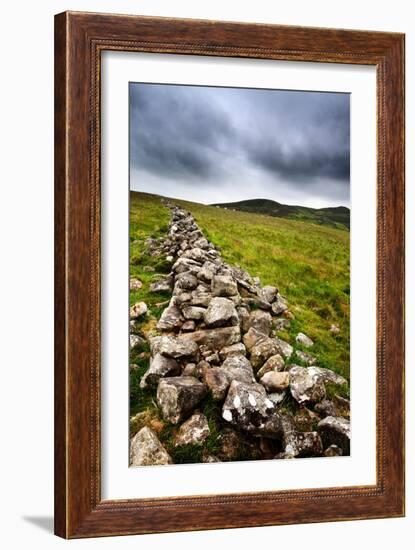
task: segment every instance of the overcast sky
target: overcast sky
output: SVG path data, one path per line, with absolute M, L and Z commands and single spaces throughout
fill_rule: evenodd
M 148 192 L 205 203 L 229 202 L 253 198 L 269 198 L 285 204 L 296 204 L 317 207 L 342 205 L 349 206 L 350 119 L 349 95 L 338 93 L 303 92 L 130 83 L 130 183 L 133 190 Z

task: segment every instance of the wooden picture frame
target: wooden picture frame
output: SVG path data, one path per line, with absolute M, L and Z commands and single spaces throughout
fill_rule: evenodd
M 362 519 L 404 516 L 404 34 L 358 31 L 85 13 L 65 12 L 55 17 L 55 534 L 65 538 L 88 537 Z M 241 494 L 101 501 L 100 466 L 100 61 L 103 50 L 112 50 L 372 65 L 377 71 L 377 439 L 377 480 L 375 485 Z

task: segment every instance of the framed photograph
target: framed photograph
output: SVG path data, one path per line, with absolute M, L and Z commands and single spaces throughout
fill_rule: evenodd
M 404 516 L 404 34 L 66 12 L 55 20 L 55 533 L 70 538 Z

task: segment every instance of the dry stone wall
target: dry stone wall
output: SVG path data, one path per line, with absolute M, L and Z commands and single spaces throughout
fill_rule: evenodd
M 151 358 L 148 370 L 141 379 L 140 387 L 153 392 L 164 421 L 178 428 L 177 444 L 202 444 L 209 435 L 209 425 L 203 410 L 204 399 L 207 395 L 220 404 L 225 442 L 230 438 L 229 434 L 246 434 L 258 447 L 260 457 L 273 458 L 295 458 L 307 456 L 336 456 L 350 453 L 349 407 L 347 400 L 339 398 L 341 405 L 326 396 L 326 384 L 345 385 L 347 381 L 332 371 L 317 366 L 317 359 L 311 354 L 313 342 L 306 334 L 298 333 L 295 343 L 307 348 L 307 352 L 296 349 L 289 343 L 277 337 L 274 332 L 289 325 L 291 315 L 287 302 L 275 286 L 261 286 L 260 281 L 239 267 L 230 265 L 222 259 L 220 251 L 206 239 L 191 214 L 176 205 L 166 204 L 172 213 L 167 237 L 162 240 L 148 239 L 146 243 L 151 255 L 163 255 L 172 265 L 171 274 L 151 284 L 151 292 L 168 292 L 172 295 L 157 324 L 158 335 L 149 337 Z M 131 439 L 131 465 L 166 464 L 173 462 L 155 434 L 147 425 Z M 130 315 L 133 321 L 147 313 L 147 306 L 142 302 L 131 306 Z M 289 414 L 282 406 L 288 397 L 294 408 Z M 219 457 L 208 455 L 205 462 L 217 462 Z M 138 336 L 132 333 L 131 346 L 136 345 Z M 309 367 L 295 365 L 296 357 Z

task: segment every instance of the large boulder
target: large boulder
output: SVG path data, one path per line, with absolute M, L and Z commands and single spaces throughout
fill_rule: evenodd
M 343 455 L 350 455 L 350 421 L 344 418 L 328 416 L 318 423 L 317 429 L 322 439 L 325 449 L 331 445 L 336 445 L 341 449 Z
M 204 330 L 200 330 L 190 333 L 181 334 L 179 338 L 184 341 L 192 341 L 199 345 L 203 345 L 212 350 L 215 351 L 222 348 L 239 342 L 241 337 L 240 329 L 238 325 L 234 326 L 219 328 Z
M 293 398 L 300 404 L 313 404 L 321 401 L 325 398 L 326 394 L 324 382 L 321 376 L 312 371 L 312 367 L 306 368 L 295 365 L 289 370 L 290 380 L 290 388 Z
M 149 386 L 156 386 L 161 378 L 168 376 L 178 376 L 181 372 L 181 368 L 177 361 L 170 357 L 166 357 L 158 353 L 151 360 L 149 368 L 141 380 L 139 387 L 143 389 Z
M 254 436 L 266 437 L 274 439 L 278 439 L 282 436 L 281 420 L 272 401 L 268 399 L 267 393 L 262 385 L 255 383 L 248 384 L 235 380 L 231 383 L 222 411 L 222 415 L 223 419 L 238 428 Z
M 175 439 L 175 446 L 194 444 L 192 445 L 203 443 L 210 434 L 210 430 L 206 416 L 201 413 L 195 413 L 186 421 L 180 426 L 179 431 Z
M 163 417 L 165 420 L 173 424 L 177 424 L 191 413 L 206 394 L 207 390 L 206 385 L 195 378 L 191 376 L 182 376 L 178 377 L 172 377 L 160 379 L 157 390 L 157 402 L 161 409 Z
M 157 336 L 150 339 L 150 347 L 152 355 L 159 353 L 165 356 L 177 359 L 198 359 L 198 347 L 196 343 L 190 339 L 188 340 L 184 338 L 181 334 L 180 337 L 168 336 Z
M 231 325 L 233 326 L 238 324 L 238 316 L 234 305 L 232 301 L 223 297 L 216 297 L 212 298 L 204 315 L 204 320 L 207 326 L 212 327 L 218 327 L 227 325 Z
M 226 297 L 233 296 L 238 294 L 238 289 L 237 284 L 233 277 L 229 275 L 214 275 L 211 280 L 211 288 L 212 296 L 221 297 Z
M 153 431 L 147 427 L 143 427 L 132 439 L 130 443 L 130 466 L 137 466 L 160 465 L 171 464 L 173 461 Z

